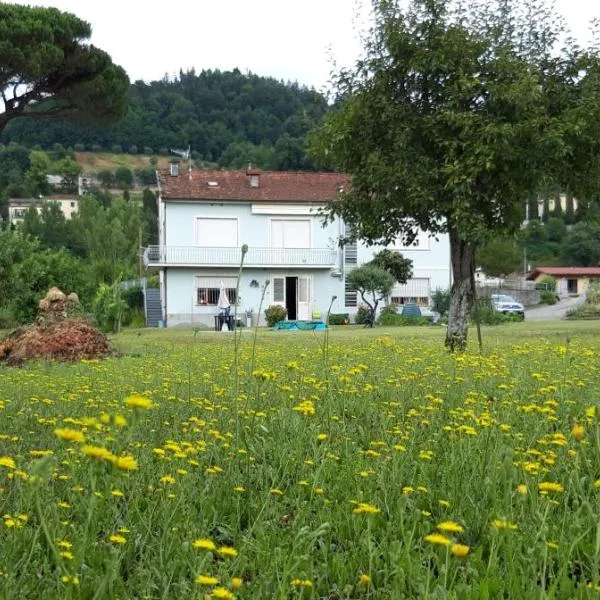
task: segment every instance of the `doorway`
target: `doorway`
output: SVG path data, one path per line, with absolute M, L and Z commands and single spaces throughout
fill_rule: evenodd
M 297 303 L 298 281 L 298 277 L 285 277 L 285 304 L 287 311 L 287 316 L 288 320 L 297 320 Z

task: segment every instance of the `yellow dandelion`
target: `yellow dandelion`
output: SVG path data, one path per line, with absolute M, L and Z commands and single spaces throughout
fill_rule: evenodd
M 327 440 L 328 436 L 327 434 L 323 433 L 319 433 L 317 436 L 317 440 L 319 441 L 323 441 Z
M 366 503 L 358 503 L 357 507 L 353 509 L 353 514 L 376 514 L 382 511 L 374 505 Z
M 133 408 L 146 409 L 150 409 L 153 405 L 152 401 L 149 398 L 136 394 L 125 397 L 124 403 L 128 406 Z
M 103 460 L 109 460 L 113 458 L 113 454 L 107 449 L 102 447 L 87 445 L 82 446 L 82 453 L 86 456 L 90 458 L 102 461 Z
M 270 494 L 275 495 L 283 495 L 283 491 L 281 489 L 277 488 L 273 488 L 270 490 Z
M 305 587 L 309 588 L 313 586 L 312 581 L 307 579 L 301 580 L 303 579 L 296 578 L 291 581 L 291 585 L 295 587 Z
M 580 424 L 576 424 L 571 430 L 571 434 L 576 440 L 581 441 L 584 439 L 585 435 L 585 430 L 584 426 Z
M 239 577 L 233 577 L 231 580 L 231 587 L 234 589 L 241 589 L 243 586 L 243 579 Z
M 202 549 L 210 551 L 216 550 L 216 546 L 212 540 L 204 538 L 194 540 L 192 546 L 197 549 Z
M 438 533 L 434 533 L 428 535 L 424 538 L 426 542 L 436 545 L 440 545 L 447 546 L 452 543 L 450 539 L 443 535 Z
M 542 492 L 549 492 L 558 493 L 564 491 L 563 487 L 560 483 L 554 482 L 549 482 L 545 481 L 538 484 L 538 489 Z
M 221 600 L 235 600 L 235 595 L 230 591 L 223 587 L 217 587 L 212 590 L 210 596 L 211 598 L 215 598 Z
M 218 548 L 217 553 L 222 556 L 225 557 L 235 557 L 238 555 L 238 551 L 234 548 L 229 546 L 222 546 Z
M 62 540 L 57 540 L 56 545 L 61 548 L 70 549 L 72 546 L 72 544 L 66 540 L 64 540 L 60 539 Z
M 67 550 L 63 551 L 60 551 L 59 554 L 63 559 L 68 560 L 73 560 L 74 556 L 70 551 L 65 551 Z
M 526 484 L 519 484 L 516 489 L 517 493 L 518 493 L 522 495 L 527 495 L 528 491 L 528 488 Z
M 121 470 L 132 471 L 138 469 L 138 465 L 137 461 L 134 457 L 129 455 L 114 457 L 111 461 L 113 465 L 117 468 Z
M 367 574 L 362 573 L 364 574 L 360 574 L 359 579 L 359 585 L 364 586 L 369 586 L 371 582 L 371 577 Z
M 85 440 L 84 434 L 78 430 L 67 428 L 58 428 L 54 430 L 54 434 L 60 439 L 64 441 L 68 441 L 80 443 L 83 443 Z
M 11 469 L 15 469 L 16 465 L 14 459 L 8 456 L 0 456 L 0 466 L 2 466 Z
M 111 491 L 111 495 L 117 497 L 123 497 L 124 495 L 124 494 L 121 490 L 117 489 L 115 489 Z
M 451 548 L 451 552 L 454 556 L 459 557 L 464 557 L 468 555 L 470 550 L 469 546 L 461 544 L 456 543 L 454 544 L 453 544 Z
M 207 575 L 200 575 L 195 578 L 195 583 L 206 586 L 213 586 L 218 584 L 220 580 L 216 577 Z
M 436 525 L 436 528 L 441 531 L 447 532 L 458 533 L 464 531 L 464 527 L 457 523 L 452 521 L 444 521 Z
M 124 536 L 120 535 L 111 535 L 109 539 L 113 543 L 117 545 L 121 545 L 125 544 L 127 540 Z
M 516 530 L 518 529 L 518 525 L 510 521 L 502 519 L 494 519 L 491 523 L 492 527 L 497 529 Z

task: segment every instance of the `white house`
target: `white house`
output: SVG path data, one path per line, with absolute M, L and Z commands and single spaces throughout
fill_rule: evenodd
M 325 314 L 333 296 L 337 296 L 331 310 L 336 313 L 355 313 L 360 300 L 345 284 L 345 275 L 351 269 L 371 259 L 377 247 L 368 248 L 359 244 L 339 248 L 339 240 L 345 233 L 343 222 L 336 220 L 324 226 L 318 210 L 337 198 L 340 188 L 348 183 L 348 175 L 336 173 L 233 171 L 179 171 L 178 165 L 173 164 L 170 171 L 158 173 L 159 189 L 159 245 L 146 248 L 143 255 L 146 266 L 159 268 L 163 320 L 167 326 L 211 324 L 219 310 L 217 306 L 221 283 L 226 289 L 230 302 L 234 303 L 242 244 L 249 246 L 239 286 L 238 315 L 248 310 L 257 313 L 264 286 L 268 280 L 263 309 L 272 304 L 281 304 L 287 308 L 288 319 L 310 319 L 314 313 Z M 428 304 L 431 291 L 437 287 L 447 288 L 450 282 L 449 247 L 447 235 L 436 240 L 421 232 L 411 248 L 395 246 L 404 256 L 413 260 L 413 279 L 402 286 L 396 285 L 390 300 L 399 303 L 414 301 L 423 305 Z
M 66 219 L 71 219 L 74 213 L 78 212 L 79 199 L 77 195 L 65 194 L 52 194 L 52 195 L 36 198 L 10 198 L 8 203 L 9 215 L 9 220 L 11 224 L 15 225 L 23 221 L 27 210 L 31 207 L 35 207 L 38 213 L 41 213 L 43 204 L 51 202 L 57 203 L 61 211 L 64 215 Z

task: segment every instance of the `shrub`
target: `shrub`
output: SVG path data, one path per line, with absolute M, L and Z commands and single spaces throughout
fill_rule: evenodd
M 143 151 L 145 155 L 151 155 L 154 153 L 153 148 L 152 148 L 148 146 L 144 146 Z
M 404 316 L 399 314 L 388 313 L 386 314 L 380 314 L 378 320 L 378 324 L 385 326 L 419 326 L 430 325 L 432 322 L 430 318 L 426 317 Z
M 98 153 L 102 151 L 102 147 L 98 144 L 94 144 L 91 146 L 91 150 L 96 153 Z
M 123 300 L 127 303 L 128 307 L 133 310 L 136 309 L 144 309 L 144 297 L 143 293 L 142 288 L 138 286 L 134 286 L 123 290 L 122 295 Z
M 337 314 L 333 313 L 329 315 L 329 319 L 328 323 L 331 325 L 344 325 L 349 323 L 349 317 L 348 313 L 341 313 Z
M 130 154 L 134 155 L 138 153 L 138 149 L 137 145 L 133 144 L 131 145 L 130 145 L 128 150 L 129 154 Z
M 268 326 L 273 327 L 277 323 L 285 319 L 287 315 L 287 309 L 280 305 L 271 305 L 264 311 Z
M 366 306 L 362 304 L 358 306 L 356 315 L 355 316 L 355 324 L 365 324 L 370 316 L 370 309 Z
M 122 149 L 121 145 L 116 144 L 114 145 L 113 145 L 111 149 L 112 153 L 116 154 L 120 154 L 122 153 Z
M 83 152 L 85 151 L 85 147 L 84 144 L 79 143 L 75 143 L 77 144 L 74 144 L 74 151 L 77 152 Z
M 600 281 L 596 280 L 591 282 L 586 290 L 586 294 L 587 302 L 591 304 L 600 304 Z
M 544 291 L 555 292 L 556 288 L 556 279 L 550 275 L 546 275 L 537 282 L 536 281 L 535 288 L 537 290 Z
M 555 292 L 546 290 L 540 292 L 540 304 L 545 304 L 552 305 L 556 303 L 557 302 L 555 294 Z
M 431 305 L 432 310 L 437 312 L 443 316 L 448 314 L 450 306 L 451 294 L 450 289 L 445 289 L 438 288 L 432 293 L 431 297 L 432 307 Z

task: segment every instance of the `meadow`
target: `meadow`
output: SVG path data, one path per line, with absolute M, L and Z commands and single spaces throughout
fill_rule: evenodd
M 122 357 L 65 365 L 33 364 L 21 369 L 0 368 L 0 599 L 43 599 L 276 598 L 377 599 L 598 598 L 600 594 L 600 438 L 598 403 L 600 388 L 600 323 L 515 324 L 484 329 L 485 349 L 452 356 L 442 349 L 442 328 L 333 329 L 329 332 L 260 332 L 255 344 L 252 332 L 244 331 L 235 351 L 233 334 L 170 330 L 133 330 L 114 337 Z

